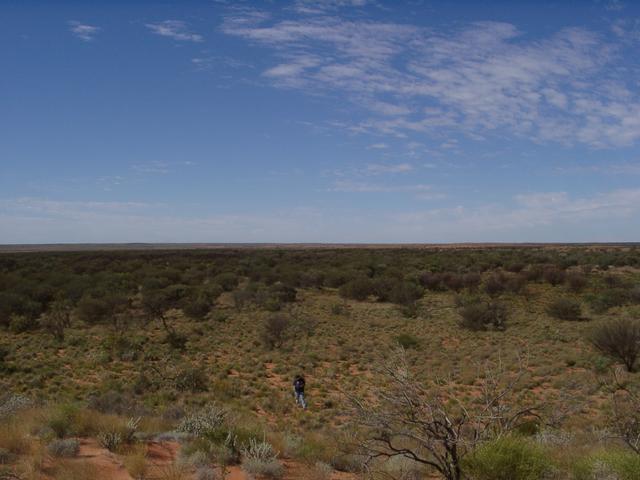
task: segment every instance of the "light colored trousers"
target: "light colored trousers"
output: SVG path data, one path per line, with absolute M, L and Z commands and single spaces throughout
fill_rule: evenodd
M 302 406 L 305 410 L 307 406 L 306 401 L 304 396 L 304 392 L 298 392 L 294 390 L 295 400 L 298 405 Z

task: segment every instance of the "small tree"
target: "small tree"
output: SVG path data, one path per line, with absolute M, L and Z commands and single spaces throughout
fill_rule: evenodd
M 628 381 L 619 377 L 623 376 L 623 372 L 614 369 L 614 382 L 612 396 L 612 409 L 609 419 L 610 427 L 615 437 L 623 441 L 631 450 L 640 455 L 640 394 L 637 389 L 631 388 Z
M 463 305 L 459 311 L 461 318 L 460 325 L 465 328 L 476 331 L 486 330 L 490 327 L 496 330 L 505 330 L 508 317 L 507 311 L 504 305 L 495 301 L 487 302 L 475 300 Z
M 365 467 L 370 470 L 375 467 L 376 461 L 398 458 L 433 468 L 447 480 L 461 480 L 463 476 L 463 458 L 479 445 L 490 439 L 499 438 L 533 417 L 538 417 L 535 408 L 520 405 L 512 398 L 514 389 L 526 371 L 523 365 L 515 372 L 507 372 L 499 365 L 488 365 L 478 380 L 482 387 L 482 401 L 471 405 L 462 405 L 451 387 L 451 382 L 433 382 L 428 388 L 413 377 L 407 365 L 403 349 L 399 349 L 381 368 L 387 380 L 371 397 L 378 399 L 374 402 L 351 397 L 357 426 L 356 442 L 366 459 Z
M 621 361 L 629 372 L 633 372 L 637 358 L 640 354 L 640 320 L 628 318 L 618 318 L 601 324 L 592 331 L 591 340 L 592 344 L 603 353 Z
M 71 307 L 68 301 L 59 299 L 53 302 L 52 302 L 48 312 L 43 317 L 41 321 L 42 326 L 48 331 L 53 334 L 56 339 L 60 341 L 64 340 L 65 329 L 70 327 Z
M 266 347 L 270 349 L 276 348 L 282 345 L 286 334 L 290 326 L 290 321 L 289 316 L 278 314 L 276 315 L 272 315 L 266 318 L 264 322 L 261 334 L 262 340 Z
M 582 310 L 580 302 L 569 298 L 559 298 L 551 302 L 547 309 L 547 312 L 550 316 L 560 320 L 582 320 Z

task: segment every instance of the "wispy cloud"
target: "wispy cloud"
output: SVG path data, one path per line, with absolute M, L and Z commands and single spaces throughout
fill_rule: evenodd
M 305 14 L 322 14 L 342 8 L 349 7 L 363 7 L 373 3 L 371 0 L 296 0 L 294 4 L 294 8 L 297 12 Z
M 408 163 L 402 163 L 398 164 L 371 164 L 367 165 L 365 172 L 369 174 L 375 175 L 384 174 L 405 173 L 409 172 L 413 170 L 413 166 Z
M 187 210 L 179 214 L 170 214 L 166 205 L 121 201 L 63 201 L 33 198 L 0 199 L 0 243 L 81 242 L 181 241 L 186 242 L 217 241 L 267 242 L 304 241 L 414 242 L 501 241 L 633 241 L 637 232 L 630 230 L 614 233 L 602 228 L 589 229 L 599 220 L 627 224 L 640 216 L 640 189 L 623 189 L 576 197 L 564 192 L 536 192 L 517 195 L 512 205 L 479 204 L 417 210 L 409 212 L 329 211 L 310 208 L 268 211 L 257 214 L 229 214 L 192 217 Z M 395 187 L 364 185 L 341 186 L 355 192 L 379 192 L 398 191 Z M 405 186 L 416 195 L 429 197 L 433 193 L 428 185 Z
M 69 28 L 73 35 L 82 40 L 88 42 L 93 40 L 97 33 L 102 29 L 99 27 L 83 23 L 76 21 L 68 21 Z
M 204 39 L 202 35 L 190 31 L 187 24 L 183 21 L 177 20 L 167 20 L 157 23 L 152 23 L 146 24 L 146 27 L 150 29 L 154 33 L 158 35 L 171 38 L 178 41 L 202 42 Z
M 223 32 L 271 49 L 277 60 L 263 74 L 277 86 L 302 89 L 313 93 L 327 91 L 340 93 L 369 112 L 369 119 L 350 126 L 354 132 L 373 132 L 399 136 L 455 131 L 476 139 L 504 130 L 514 135 L 538 141 L 603 147 L 632 145 L 640 139 L 640 95 L 621 73 L 627 66 L 620 62 L 618 51 L 621 47 L 584 28 L 566 28 L 544 38 L 529 38 L 513 25 L 499 22 L 477 22 L 446 33 L 407 24 L 344 19 L 335 16 L 319 15 L 275 21 L 269 16 L 252 10 L 250 14 L 235 13 L 226 18 L 221 27 Z
M 422 193 L 431 191 L 432 186 L 423 184 L 399 185 L 388 185 L 363 182 L 359 182 L 348 180 L 337 180 L 329 190 L 335 192 L 369 193 L 417 192 Z

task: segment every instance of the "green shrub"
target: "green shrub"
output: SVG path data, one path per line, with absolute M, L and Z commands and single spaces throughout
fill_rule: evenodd
M 633 452 L 618 450 L 612 450 L 599 453 L 586 457 L 580 458 L 571 464 L 571 476 L 572 480 L 586 480 L 603 479 L 626 480 L 640 480 L 640 456 Z
M 339 292 L 341 297 L 362 301 L 366 300 L 371 295 L 375 293 L 375 284 L 368 278 L 364 277 L 360 277 L 349 281 L 340 287 Z
M 228 415 L 228 411 L 220 407 L 216 404 L 208 404 L 200 410 L 184 417 L 177 428 L 178 431 L 190 434 L 198 438 L 205 438 L 212 435 L 224 425 Z
M 582 319 L 582 311 L 580 302 L 569 298 L 559 298 L 551 302 L 547 309 L 548 315 L 559 320 L 567 320 L 569 321 Z
M 285 339 L 291 323 L 288 316 L 279 314 L 269 316 L 265 319 L 262 327 L 261 338 L 263 343 L 267 348 L 272 349 L 281 346 Z
M 611 288 L 603 291 L 588 298 L 592 310 L 596 313 L 604 313 L 611 308 L 624 305 L 629 299 L 629 293 L 627 290 L 620 288 Z
M 590 340 L 595 347 L 603 353 L 618 360 L 623 362 L 627 370 L 630 372 L 634 371 L 636 361 L 640 353 L 640 320 L 628 318 L 619 318 L 604 322 L 595 327 L 591 334 Z
M 22 333 L 33 330 L 37 329 L 39 325 L 37 319 L 25 315 L 13 314 L 10 316 L 9 329 L 14 333 Z
M 74 457 L 78 455 L 80 449 L 80 445 L 78 439 L 56 439 L 51 442 L 47 447 L 47 451 L 54 457 Z
M 213 282 L 218 284 L 224 291 L 228 292 L 233 290 L 239 285 L 239 278 L 235 273 L 227 272 L 216 275 L 213 279 Z
M 588 285 L 588 281 L 587 277 L 583 274 L 578 272 L 571 272 L 566 274 L 566 283 L 568 287 L 571 291 L 576 292 L 576 293 L 581 291 Z
M 206 391 L 208 388 L 208 379 L 206 373 L 200 368 L 188 368 L 180 371 L 175 380 L 175 386 L 178 391 L 195 393 Z
M 61 439 L 74 433 L 74 423 L 76 416 L 78 413 L 78 408 L 73 405 L 63 405 L 65 404 L 57 406 L 54 410 L 51 411 L 47 420 L 47 425 L 54 433 L 57 437 Z
M 265 441 L 259 441 L 252 438 L 246 447 L 242 449 L 243 459 L 242 468 L 253 477 L 258 476 L 270 479 L 279 479 L 283 477 L 284 473 L 284 468 L 277 458 L 277 453 L 270 444 Z
M 463 467 L 468 477 L 474 480 L 539 480 L 552 471 L 550 460 L 543 449 L 524 438 L 513 436 L 506 436 L 481 446 L 464 460 Z
M 491 327 L 497 330 L 503 330 L 506 328 L 507 312 L 503 304 L 496 302 L 474 301 L 463 306 L 458 310 L 461 318 L 460 323 L 462 327 L 475 331 L 486 330 Z
M 407 333 L 403 333 L 394 338 L 398 344 L 405 349 L 418 348 L 420 344 L 420 342 L 418 338 L 412 335 Z

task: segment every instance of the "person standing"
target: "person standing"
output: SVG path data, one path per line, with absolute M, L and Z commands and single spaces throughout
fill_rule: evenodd
M 296 375 L 293 382 L 294 392 L 296 404 L 300 405 L 305 410 L 307 406 L 304 394 L 305 385 L 306 383 L 304 377 L 301 375 Z

